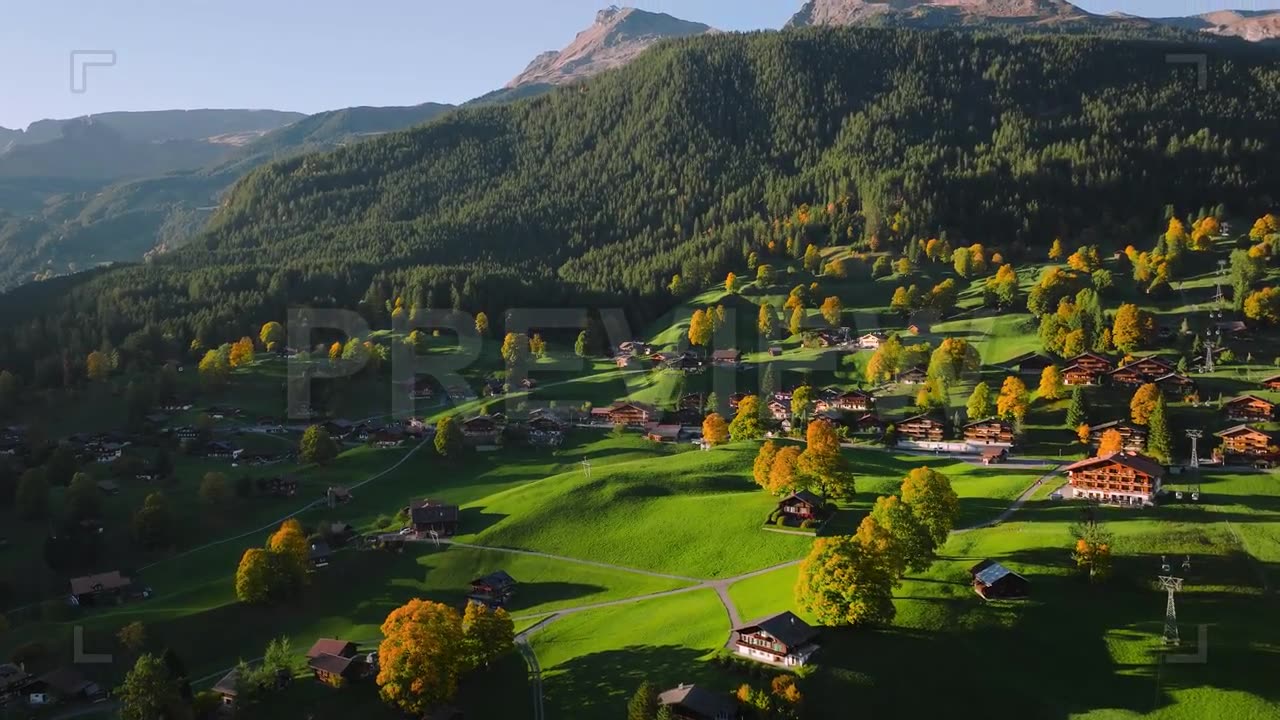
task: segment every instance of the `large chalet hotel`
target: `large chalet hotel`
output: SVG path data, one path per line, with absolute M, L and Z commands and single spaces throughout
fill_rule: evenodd
M 1152 505 L 1161 488 L 1165 470 L 1156 460 L 1136 453 L 1117 452 L 1106 455 L 1087 459 L 1068 466 L 1063 470 L 1069 478 L 1074 497 L 1092 500 L 1103 503 L 1130 506 Z

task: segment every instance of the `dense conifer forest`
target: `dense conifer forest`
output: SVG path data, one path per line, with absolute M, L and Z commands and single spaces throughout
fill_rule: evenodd
M 1280 78 L 1275 51 L 1236 43 L 1187 43 L 1060 35 L 1033 36 L 880 29 L 841 29 L 718 35 L 662 44 L 623 70 L 513 104 L 464 108 L 425 126 L 329 152 L 288 159 L 260 168 L 236 186 L 201 238 L 181 250 L 139 266 L 121 267 L 23 287 L 0 301 L 0 356 L 36 384 L 59 384 L 75 361 L 103 345 L 124 349 L 127 358 L 153 359 L 181 353 L 193 338 L 209 346 L 238 338 L 295 305 L 361 307 L 374 322 L 385 323 L 385 299 L 403 297 L 410 306 L 497 312 L 511 305 L 619 301 L 644 320 L 673 302 L 669 284 L 678 273 L 677 294 L 707 286 L 749 253 L 795 253 L 838 240 L 871 249 L 900 249 L 915 238 L 947 233 L 953 245 L 979 241 L 1013 259 L 1058 237 L 1087 238 L 1106 245 L 1137 233 L 1153 238 L 1169 204 L 1184 210 L 1220 202 L 1251 212 L 1274 205 L 1280 170 L 1274 123 L 1280 112 Z M 1195 65 L 1169 64 L 1167 54 L 1208 53 L 1209 83 L 1198 89 Z

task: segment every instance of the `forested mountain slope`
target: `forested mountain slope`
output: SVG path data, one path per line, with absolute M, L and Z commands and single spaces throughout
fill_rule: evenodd
M 444 104 L 428 103 L 410 107 L 359 107 L 319 113 L 278 128 L 238 146 L 180 140 L 143 146 L 106 142 L 87 145 L 87 151 L 76 156 L 79 167 L 87 164 L 85 157 L 99 157 L 102 173 L 119 173 L 152 157 L 147 148 L 165 148 L 181 142 L 200 154 L 184 165 L 198 169 L 106 184 L 63 178 L 6 180 L 0 162 L 0 289 L 39 277 L 66 273 L 109 262 L 135 261 L 152 252 L 172 249 L 197 234 L 220 201 L 220 196 L 244 174 L 266 162 L 329 149 L 426 122 L 453 107 Z M 46 147 L 16 148 L 14 157 Z M 143 130 L 135 124 L 125 128 L 135 134 Z M 167 167 L 151 167 L 151 173 L 167 172 Z M 136 170 L 125 175 L 146 175 Z M 117 132 L 104 127 L 99 133 Z M 49 161 L 37 166 L 49 169 Z
M 1243 208 L 1270 206 L 1280 176 L 1273 120 L 1280 111 L 1280 77 L 1274 55 L 1236 43 L 1195 45 L 1211 55 L 1212 83 L 1198 91 L 1194 67 L 1169 67 L 1165 56 L 1187 46 L 1072 36 L 1018 37 L 848 28 L 702 37 L 663 44 L 621 71 L 512 105 L 457 110 L 422 128 L 262 167 L 237 185 L 201 240 L 147 265 L 98 274 L 55 296 L 28 287 L 20 303 L 0 302 L 7 326 L 0 352 L 37 364 L 66 349 L 74 358 L 108 338 L 114 345 L 150 326 L 130 343 L 158 350 L 164 336 L 223 341 L 299 302 L 354 306 L 361 298 L 376 316 L 383 298 L 402 294 L 412 304 L 498 310 L 509 304 L 607 298 L 653 314 L 667 301 L 666 283 L 679 272 L 690 289 L 709 282 L 748 252 L 796 232 L 818 243 L 834 235 L 889 244 L 940 231 L 1005 249 L 1009 258 L 1056 235 L 1151 227 L 1167 203 L 1185 207 L 1221 201 Z M 828 219 L 788 230 L 773 222 L 805 203 L 833 204 Z

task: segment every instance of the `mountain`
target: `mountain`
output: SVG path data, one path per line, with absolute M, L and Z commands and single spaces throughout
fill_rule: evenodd
M 560 51 L 548 51 L 538 55 L 522 73 L 506 85 L 508 89 L 534 85 L 558 85 L 568 83 L 625 65 L 655 43 L 665 39 L 686 37 L 715 32 L 709 25 L 681 20 L 663 13 L 654 13 L 636 9 L 612 6 L 599 12 L 593 25 L 577 35 L 573 42 Z
M 112 181 L 196 169 L 229 156 L 235 148 L 269 132 L 305 117 L 298 113 L 252 110 L 192 110 L 127 113 L 108 113 L 65 120 L 44 120 L 33 123 L 24 131 L 11 131 L 0 155 L 0 178 L 60 178 L 70 180 Z
M 55 158 L 64 156 L 39 145 L 16 148 L 9 158 L 0 158 L 0 289 L 31 280 L 81 270 L 104 263 L 133 261 L 178 247 L 197 234 L 221 201 L 221 195 L 246 173 L 267 162 L 332 148 L 429 121 L 453 106 L 429 103 L 411 107 L 358 107 L 314 114 L 264 134 L 239 127 L 244 143 L 202 143 L 178 139 L 141 145 L 125 143 L 115 128 L 93 123 L 90 138 L 58 144 L 62 151 L 80 150 L 74 156 L 79 179 L 22 177 L 5 179 L 19 161 L 29 166 L 37 161 L 27 155 L 36 154 L 45 170 L 56 170 Z M 157 166 L 144 173 L 143 163 L 155 162 L 152 152 L 163 147 L 167 161 L 178 157 L 170 147 L 181 143 L 193 153 L 186 164 L 197 169 L 174 173 Z M 107 184 L 84 179 L 90 162 L 104 174 L 135 177 Z M 187 128 L 186 134 L 237 128 L 207 124 L 201 129 Z M 78 125 L 63 120 L 58 126 L 64 133 Z M 132 136 L 138 137 L 140 128 L 136 123 Z M 165 132 L 180 133 L 179 127 Z
M 1086 21 L 1096 17 L 1063 0 L 936 0 L 932 2 L 911 0 L 808 0 L 788 23 L 788 27 L 865 24 L 934 25 L 962 24 L 986 21 L 1026 24 L 1043 24 Z
M 946 232 L 953 245 L 978 241 L 1016 265 L 1042 256 L 1050 239 L 1099 242 L 1107 254 L 1135 237 L 1152 237 L 1167 205 L 1186 211 L 1223 201 L 1244 214 L 1272 208 L 1280 185 L 1280 152 L 1273 123 L 1280 112 L 1276 51 L 1241 43 L 1137 42 L 1093 36 L 921 32 L 897 29 L 825 28 L 782 33 L 716 34 L 656 46 L 621 70 L 512 104 L 457 109 L 415 129 L 264 165 L 245 176 L 227 195 L 199 238 L 150 262 L 28 286 L 0 300 L 0 356 L 41 384 L 60 382 L 63 352 L 76 359 L 108 342 L 122 351 L 122 362 L 180 351 L 195 337 L 209 346 L 239 337 L 294 307 L 360 307 L 374 326 L 386 326 L 386 301 L 399 296 L 418 308 L 459 307 L 500 317 L 508 307 L 624 307 L 638 323 L 666 311 L 675 300 L 667 287 L 676 273 L 689 293 L 712 287 L 754 253 L 762 261 L 836 241 L 897 254 L 916 239 Z M 1189 74 L 1169 71 L 1165 56 L 1194 50 L 1235 69 L 1199 90 Z M 1124 273 L 1117 273 L 1118 292 L 1139 292 Z M 868 278 L 869 269 L 855 262 L 850 272 Z
M 1175 18 L 1157 18 L 1155 22 L 1191 31 L 1226 37 L 1238 37 L 1251 42 L 1273 41 L 1280 39 L 1280 11 L 1247 11 L 1225 10 L 1191 17 Z

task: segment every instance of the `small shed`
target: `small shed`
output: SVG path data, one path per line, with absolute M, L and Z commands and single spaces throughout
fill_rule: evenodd
M 990 560 L 984 560 L 970 569 L 975 592 L 985 599 L 1019 599 L 1028 597 L 1030 593 L 1030 584 L 1027 579 L 997 562 Z

